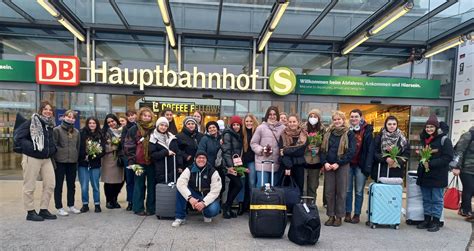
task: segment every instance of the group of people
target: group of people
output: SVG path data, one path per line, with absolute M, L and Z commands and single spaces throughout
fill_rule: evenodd
M 274 105 L 268 108 L 261 124 L 254 115 L 231 116 L 226 127 L 222 121 L 211 121 L 203 124 L 203 114 L 198 111 L 184 119 L 182 130 L 178 133 L 172 110 L 166 108 L 156 120 L 152 110 L 147 107 L 140 108 L 138 112 L 128 111 L 125 116 L 107 115 L 102 127 L 96 117 L 86 118 L 85 126 L 79 131 L 73 127 L 77 116 L 73 110 L 66 111 L 61 124 L 55 127 L 53 121 L 53 107 L 46 101 L 41 103 L 39 111 L 15 131 L 15 145 L 21 149 L 24 180 L 24 200 L 28 220 L 38 221 L 57 218 L 47 210 L 53 190 L 58 215 L 89 212 L 89 182 L 92 186 L 95 212 L 101 212 L 99 186 L 99 179 L 103 180 L 107 209 L 121 208 L 117 198 L 125 181 L 128 203 L 127 210 L 141 216 L 155 214 L 155 183 L 176 182 L 177 191 L 175 227 L 184 224 L 188 206 L 202 213 L 207 223 L 221 211 L 224 218 L 233 219 L 249 210 L 251 189 L 269 183 L 279 186 L 283 176 L 291 176 L 301 193 L 316 198 L 320 175 L 324 172 L 324 190 L 323 195 L 328 217 L 325 226 L 341 226 L 343 222 L 359 224 L 364 196 L 364 188 L 369 175 L 375 180 L 386 175 L 388 170 L 391 177 L 403 177 L 410 149 L 407 139 L 398 127 L 398 119 L 388 115 L 381 130 L 374 138 L 374 128 L 364 120 L 362 112 L 358 109 L 351 110 L 347 119 L 344 112 L 337 111 L 332 114 L 330 126 L 323 125 L 321 113 L 318 109 L 310 110 L 303 123 L 298 115 L 282 113 Z M 448 165 L 453 157 L 453 147 L 450 140 L 441 142 L 446 133 L 442 131 L 436 116 L 431 115 L 420 137 L 422 146 L 429 146 L 433 149 L 431 158 L 420 166 L 418 172 L 418 183 L 422 188 L 425 221 L 417 227 L 437 231 L 443 207 L 443 190 L 447 185 Z M 39 214 L 35 210 L 33 200 L 35 181 L 39 175 L 43 180 L 43 192 Z M 74 207 L 76 170 L 79 175 L 82 195 L 82 206 L 80 210 Z M 68 210 L 63 207 L 61 199 L 64 177 L 66 177 Z M 236 200 L 239 206 L 237 213 L 231 208 Z M 226 178 L 229 182 L 226 189 Z

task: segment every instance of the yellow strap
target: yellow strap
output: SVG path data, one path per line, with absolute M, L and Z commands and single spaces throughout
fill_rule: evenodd
M 287 209 L 286 205 L 250 205 L 250 210 L 287 210 Z

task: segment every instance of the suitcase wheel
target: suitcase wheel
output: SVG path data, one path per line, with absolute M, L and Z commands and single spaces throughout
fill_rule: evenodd
M 157 215 L 156 216 L 158 220 L 161 220 L 161 217 Z
M 399 225 L 395 225 L 394 228 L 395 230 L 399 230 Z
M 407 221 L 406 219 L 406 224 L 409 225 L 413 225 L 413 221 L 409 219 Z

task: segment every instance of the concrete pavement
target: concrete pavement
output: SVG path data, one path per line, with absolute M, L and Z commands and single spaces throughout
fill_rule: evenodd
M 277 250 L 321 249 L 334 250 L 465 250 L 470 240 L 472 231 L 471 224 L 466 222 L 453 211 L 447 209 L 445 226 L 438 233 L 430 233 L 425 230 L 420 230 L 402 223 L 400 230 L 386 229 L 370 229 L 362 223 L 355 225 L 345 223 L 339 228 L 322 226 L 321 237 L 315 246 L 301 247 L 289 241 L 286 236 L 282 239 L 253 239 L 249 232 L 247 216 L 225 221 L 220 215 L 210 224 L 203 223 L 201 215 L 188 216 L 188 224 L 172 229 L 170 220 L 158 221 L 155 216 L 139 217 L 122 209 L 106 210 L 102 191 L 102 213 L 91 212 L 63 217 L 58 216 L 57 220 L 41 222 L 29 222 L 25 220 L 26 213 L 23 208 L 22 197 L 22 181 L 0 180 L 0 234 L 0 250 L 70 250 L 74 249 L 129 250 L 141 250 L 146 249 L 159 250 Z M 76 207 L 81 207 L 79 184 L 76 182 Z M 39 205 L 41 183 L 38 181 L 35 196 Z M 326 221 L 325 209 L 320 207 L 321 222 Z M 123 188 L 119 201 L 123 207 L 126 206 Z M 50 204 L 51 212 L 55 213 L 53 200 Z M 366 217 L 363 213 L 361 221 L 366 222 Z M 321 188 L 318 194 L 323 193 Z

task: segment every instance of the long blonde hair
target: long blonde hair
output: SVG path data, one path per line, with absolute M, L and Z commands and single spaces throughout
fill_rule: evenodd
M 335 116 L 342 118 L 344 122 L 343 126 L 345 127 L 349 127 L 347 119 L 345 113 L 339 110 L 332 112 L 331 120 L 335 117 L 337 117 Z M 335 127 L 333 121 L 331 121 L 331 123 L 330 127 L 333 128 Z
M 246 121 L 247 117 L 251 118 L 253 122 L 252 129 L 252 136 L 259 125 L 259 123 L 256 117 L 252 113 L 248 113 L 244 118 L 243 124 L 243 128 L 242 132 L 243 136 L 243 147 L 244 152 L 247 152 L 249 147 L 248 142 L 248 136 L 245 124 L 245 119 Z

